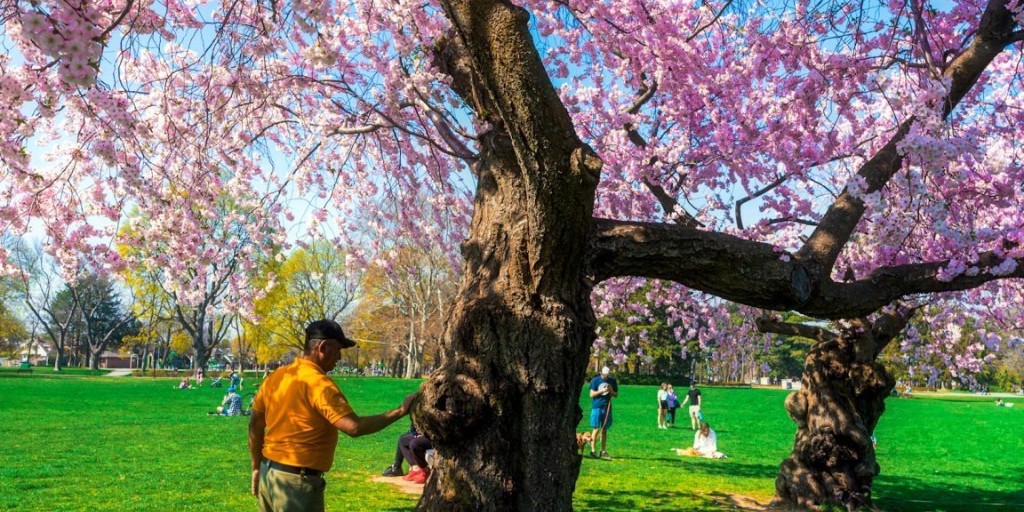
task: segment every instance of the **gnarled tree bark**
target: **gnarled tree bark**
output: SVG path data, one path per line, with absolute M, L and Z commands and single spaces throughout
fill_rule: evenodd
M 418 510 L 472 511 L 491 510 L 570 510 L 581 458 L 576 453 L 573 434 L 582 415 L 578 403 L 596 321 L 590 303 L 591 286 L 583 275 L 584 249 L 602 162 L 575 136 L 571 122 L 551 85 L 529 37 L 525 10 L 502 2 L 447 1 L 445 10 L 455 26 L 451 35 L 434 49 L 437 65 L 451 77 L 453 89 L 492 127 L 484 136 L 475 170 L 479 180 L 470 237 L 463 244 L 464 276 L 441 343 L 443 363 L 424 386 L 424 400 L 416 423 L 434 441 L 440 460 L 426 487 Z
M 844 322 L 837 334 L 818 327 L 780 323 L 768 320 L 759 321 L 758 326 L 762 331 L 807 337 L 816 341 L 807 357 L 800 390 L 791 394 L 785 402 L 786 410 L 798 427 L 792 453 L 781 465 L 776 481 L 776 505 L 786 508 L 799 507 L 814 508 L 831 502 L 853 510 L 872 507 L 871 488 L 881 468 L 876 461 L 872 435 L 885 407 L 884 401 L 894 387 L 894 379 L 876 358 L 886 345 L 901 332 L 916 310 L 897 306 L 893 311 L 881 314 L 873 323 L 865 318 Z

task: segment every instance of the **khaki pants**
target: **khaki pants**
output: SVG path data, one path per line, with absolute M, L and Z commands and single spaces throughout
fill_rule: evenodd
M 264 512 L 324 512 L 324 490 L 327 482 L 320 476 L 303 476 L 270 468 L 268 462 L 264 461 L 260 466 L 259 501 L 259 511 Z

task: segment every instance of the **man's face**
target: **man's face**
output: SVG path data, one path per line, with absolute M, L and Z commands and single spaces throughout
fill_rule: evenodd
M 319 364 L 324 371 L 328 371 L 332 370 L 340 359 L 341 348 L 341 344 L 338 340 L 326 339 L 321 341 L 317 349 L 320 356 Z

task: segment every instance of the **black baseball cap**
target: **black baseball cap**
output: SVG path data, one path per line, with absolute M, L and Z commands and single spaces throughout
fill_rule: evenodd
M 350 348 L 356 346 L 356 342 L 346 337 L 340 325 L 334 320 L 323 319 L 314 321 L 307 325 L 305 332 L 306 341 L 314 339 L 320 339 L 335 340 L 339 342 L 342 348 Z

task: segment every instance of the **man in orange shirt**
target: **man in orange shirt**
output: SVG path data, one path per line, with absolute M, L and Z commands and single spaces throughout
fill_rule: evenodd
M 339 324 L 332 320 L 318 320 L 307 325 L 304 355 L 294 362 L 273 372 L 263 383 L 252 404 L 252 414 L 249 425 L 249 444 L 252 467 L 251 492 L 259 499 L 259 509 L 264 512 L 323 511 L 325 481 L 322 476 L 332 467 L 339 430 L 353 438 L 380 431 L 407 414 L 419 393 L 407 395 L 400 407 L 375 416 L 361 417 L 356 414 L 334 381 L 325 374 L 337 364 L 342 349 L 355 346 L 355 342 L 345 336 Z

